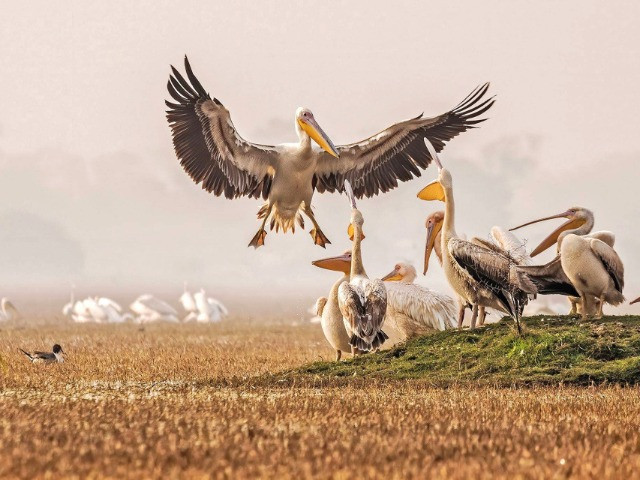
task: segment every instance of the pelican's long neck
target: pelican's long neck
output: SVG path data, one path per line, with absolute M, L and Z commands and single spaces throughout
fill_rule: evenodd
M 455 204 L 453 192 L 453 188 L 451 186 L 444 188 L 445 196 L 445 213 L 442 231 L 442 240 L 445 242 L 452 238 L 456 238 L 457 234 L 455 230 Z M 443 248 L 443 252 L 445 252 L 449 249 Z
M 350 275 L 352 279 L 355 276 L 367 276 L 367 275 L 363 266 L 361 251 L 362 231 L 361 227 L 357 224 L 353 224 L 354 232 L 354 236 L 352 250 L 351 267 L 351 271 Z
M 589 234 L 592 230 L 594 226 L 594 216 L 590 213 L 587 217 L 586 221 L 584 224 L 570 232 L 580 236 Z
M 557 244 L 557 250 L 559 253 L 562 242 L 566 236 L 570 234 L 574 234 L 579 236 L 583 236 L 589 234 L 592 230 L 594 226 L 594 217 L 592 214 L 588 214 L 586 218 L 586 222 L 582 225 L 574 229 L 566 230 L 560 233 L 558 237 Z

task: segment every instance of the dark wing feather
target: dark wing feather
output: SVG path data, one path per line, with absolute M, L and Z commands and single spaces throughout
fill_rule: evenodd
M 206 190 L 218 196 L 223 195 L 228 198 L 243 196 L 267 198 L 277 157 L 274 147 L 254 144 L 243 139 L 235 129 L 227 109 L 216 98 L 212 99 L 192 72 L 189 62 L 185 55 L 185 69 L 188 81 L 172 66 L 172 73 L 167 84 L 167 89 L 175 102 L 165 101 L 168 108 L 166 116 L 172 131 L 174 148 L 182 166 L 192 179 Z
M 398 185 L 398 180 L 407 181 L 421 175 L 421 169 L 426 169 L 432 160 L 425 144 L 424 138 L 429 140 L 438 153 L 442 150 L 446 142 L 468 129 L 473 128 L 486 119 L 479 119 L 494 103 L 493 97 L 486 99 L 484 97 L 489 87 L 488 83 L 479 87 L 452 110 L 436 117 L 424 119 L 421 115 L 413 119 L 398 123 L 363 141 L 354 144 L 338 146 L 340 157 L 336 158 L 324 153 L 317 164 L 314 181 L 318 192 L 342 190 L 345 179 L 349 180 L 358 199 L 364 196 L 370 197 L 394 188 Z
M 526 273 L 532 282 L 536 285 L 538 293 L 544 295 L 557 294 L 578 297 L 579 295 L 575 288 L 563 270 L 561 265 L 560 256 L 558 256 L 553 260 L 545 265 L 531 266 L 518 266 L 517 269 Z
M 624 286 L 624 267 L 620 258 L 613 248 L 601 240 L 595 239 L 590 239 L 590 245 L 593 252 L 600 260 L 614 283 L 616 290 L 622 293 Z
M 517 270 L 516 265 L 511 258 L 503 253 L 494 250 L 490 250 L 478 244 L 455 238 L 448 241 L 448 249 L 454 259 L 474 280 L 493 293 L 505 310 L 515 317 L 517 312 L 526 302 L 526 293 L 536 294 L 536 287 L 528 278 L 526 274 Z M 516 301 L 520 304 L 516 307 Z
M 369 317 L 372 325 L 372 329 L 377 332 L 381 329 L 383 324 L 387 306 L 387 292 L 384 283 L 380 280 L 371 280 L 365 287 L 365 297 L 366 299 L 365 310 Z

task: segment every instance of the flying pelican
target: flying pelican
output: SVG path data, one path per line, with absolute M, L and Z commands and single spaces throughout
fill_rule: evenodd
M 171 127 L 175 152 L 182 166 L 196 183 L 217 196 L 223 195 L 229 199 L 246 196 L 268 200 L 257 213 L 263 223 L 249 244 L 255 248 L 264 245 L 267 221 L 271 218 L 270 228 L 295 231 L 295 222 L 304 228 L 303 212 L 314 226 L 310 233 L 315 244 L 322 246 L 330 242 L 320 229 L 312 210 L 312 196 L 316 189 L 319 193 L 341 191 L 345 179 L 352 183 L 356 198 L 370 197 L 397 187 L 399 181 L 406 181 L 421 175 L 420 170 L 428 167 L 431 157 L 422 139 L 431 140 L 438 152 L 452 138 L 485 120 L 477 118 L 492 106 L 494 98 L 484 99 L 489 84 L 481 85 L 449 112 L 430 118 L 418 117 L 398 123 L 360 142 L 336 147 L 322 129 L 309 109 L 298 108 L 295 115 L 295 128 L 300 141 L 272 146 L 255 144 L 243 139 L 235 129 L 228 111 L 217 98 L 211 98 L 193 72 L 185 55 L 186 80 L 173 66 L 167 88 L 176 103 L 167 101 L 167 119 Z M 312 145 L 312 139 L 319 148 Z
M 532 258 L 555 244 L 558 257 L 554 260 L 541 267 L 547 272 L 562 276 L 558 270 L 560 262 L 559 258 L 562 242 L 567 235 L 572 234 L 583 236 L 587 238 L 594 238 L 602 241 L 611 247 L 615 245 L 615 234 L 609 231 L 603 231 L 591 232 L 594 226 L 594 215 L 591 210 L 581 207 L 572 207 L 564 212 L 532 221 L 510 229 L 512 231 L 536 223 L 557 218 L 566 218 L 567 222 L 563 223 L 544 239 L 531 253 Z M 571 306 L 570 316 L 578 313 L 591 315 L 596 310 L 601 311 L 600 299 L 591 298 L 589 302 L 591 310 L 587 310 L 580 298 L 570 294 L 568 298 Z M 535 269 L 528 269 L 529 274 Z M 564 277 L 560 280 L 564 282 Z
M 150 294 L 143 294 L 136 299 L 130 306 L 130 309 L 137 314 L 136 321 L 139 323 L 145 323 L 157 321 L 164 321 L 176 323 L 178 322 L 178 313 L 172 306 Z
M 13 304 L 7 297 L 3 297 L 0 303 L 1 312 L 0 310 L 0 321 L 17 320 L 21 318 L 21 314 Z
M 472 306 L 471 329 L 475 328 L 479 306 L 494 308 L 507 313 L 515 320 L 519 333 L 521 333 L 520 319 L 522 311 L 528 300 L 528 294 L 536 294 L 536 288 L 524 273 L 517 270 L 516 265 L 512 258 L 506 254 L 474 243 L 462 240 L 457 235 L 455 229 L 455 210 L 452 179 L 450 172 L 442 166 L 435 151 L 431 151 L 439 170 L 439 178 L 422 189 L 418 194 L 418 198 L 425 200 L 440 200 L 445 202 L 445 213 L 442 227 L 441 248 L 443 255 L 443 269 L 448 281 L 456 293 Z M 436 230 L 432 227 L 427 231 L 427 245 Z
M 355 197 L 348 180 L 345 180 L 345 191 L 350 201 L 352 209 L 349 233 L 352 243 L 351 264 L 349 282 L 343 282 L 338 288 L 338 299 L 339 307 L 343 317 L 345 327 L 350 338 L 349 343 L 354 354 L 356 348 L 360 351 L 369 351 L 378 349 L 388 337 L 382 329 L 387 305 L 387 292 L 384 284 L 380 279 L 370 280 L 365 271 L 362 260 L 361 249 L 361 242 L 364 237 L 362 228 L 364 221 L 363 216 L 356 206 Z

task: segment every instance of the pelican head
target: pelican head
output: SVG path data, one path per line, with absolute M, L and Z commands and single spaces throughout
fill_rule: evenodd
M 312 260 L 312 265 L 321 268 L 333 271 L 343 272 L 346 276 L 350 273 L 351 267 L 351 250 L 346 250 L 344 253 L 338 256 L 330 257 L 313 261 Z
M 566 218 L 568 220 L 557 228 L 538 245 L 532 252 L 530 256 L 533 257 L 544 251 L 554 244 L 558 243 L 558 249 L 565 236 L 579 228 L 586 225 L 589 232 L 593 226 L 593 213 L 588 209 L 580 207 L 572 207 L 567 210 L 557 214 L 531 221 L 510 229 L 510 231 L 516 230 L 523 227 L 540 222 L 557 218 Z
M 411 283 L 415 280 L 416 276 L 416 272 L 415 268 L 411 264 L 400 262 L 395 265 L 393 270 L 388 274 L 381 279 L 383 281 L 399 281 L 405 283 Z
M 427 273 L 430 256 L 434 248 L 436 239 L 442 228 L 444 217 L 444 211 L 436 211 L 427 217 L 425 224 L 426 228 L 426 237 L 425 250 L 423 276 Z
M 331 140 L 316 121 L 312 112 L 308 108 L 299 107 L 296 112 L 296 128 L 301 139 L 305 136 L 308 136 L 316 142 L 324 151 L 337 158 L 339 157 L 339 152 Z

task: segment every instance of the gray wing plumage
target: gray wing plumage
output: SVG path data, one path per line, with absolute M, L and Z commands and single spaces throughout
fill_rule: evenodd
M 517 266 L 518 270 L 525 272 L 533 283 L 535 284 L 539 294 L 547 295 L 556 294 L 578 297 L 579 295 L 572 283 L 565 273 L 562 267 L 559 254 L 555 259 L 548 263 L 543 265 L 523 266 Z
M 202 183 L 202 188 L 218 196 L 223 195 L 228 199 L 243 196 L 267 198 L 271 185 L 274 170 L 273 166 L 277 155 L 274 147 L 255 144 L 244 140 L 235 129 L 228 111 L 218 99 L 210 97 L 193 73 L 188 60 L 185 55 L 185 69 L 188 81 L 173 67 L 167 87 L 174 102 L 165 101 L 168 108 L 166 116 L 172 131 L 174 148 L 182 166 L 189 175 L 197 184 Z
M 476 89 L 452 110 L 436 117 L 426 118 L 418 117 L 398 123 L 361 142 L 336 147 L 341 157 L 336 158 L 324 153 L 318 162 L 314 178 L 314 187 L 321 193 L 325 191 L 332 192 L 342 190 L 345 178 L 350 181 L 356 198 L 370 197 L 381 192 L 386 192 L 398 186 L 398 180 L 405 181 L 421 176 L 420 170 L 427 168 L 432 160 L 431 156 L 425 144 L 426 137 L 439 153 L 448 140 L 486 120 L 477 118 L 487 111 L 494 103 L 494 98 L 484 99 L 490 84 L 486 83 Z
M 622 293 L 624 286 L 624 267 L 620 258 L 613 248 L 612 248 L 603 241 L 596 239 L 590 239 L 590 245 L 591 249 L 595 255 L 599 258 L 614 283 L 616 290 Z
M 454 238 L 448 242 L 449 252 L 460 267 L 484 288 L 492 292 L 502 305 L 505 310 L 515 317 L 527 303 L 527 294 L 535 294 L 538 290 L 525 273 L 516 269 L 516 265 L 511 257 L 501 252 L 488 249 L 478 244 Z
M 369 351 L 380 347 L 388 337 L 381 329 L 386 311 L 386 290 L 383 283 L 379 280 L 375 280 L 366 284 L 364 292 L 360 292 L 358 287 L 345 282 L 340 285 L 338 292 L 339 309 L 348 324 L 351 335 L 349 344 L 363 351 Z

